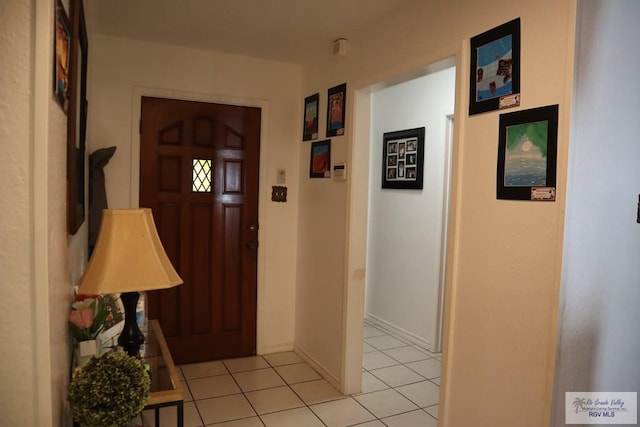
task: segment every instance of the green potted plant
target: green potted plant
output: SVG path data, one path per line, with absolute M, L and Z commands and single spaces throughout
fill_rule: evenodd
M 150 380 L 149 376 L 140 360 L 121 351 L 112 351 L 106 353 L 93 356 L 89 361 L 74 371 L 69 387 L 67 399 L 70 405 L 72 416 L 81 426 L 94 427 L 116 427 L 125 426 L 142 411 L 149 397 L 150 389 Z

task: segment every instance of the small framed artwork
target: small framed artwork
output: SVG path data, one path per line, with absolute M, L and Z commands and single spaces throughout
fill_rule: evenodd
M 318 138 L 318 116 L 319 96 L 319 92 L 306 98 L 304 102 L 304 112 L 303 135 L 303 141 L 314 140 Z
M 327 116 L 327 122 L 326 135 L 327 137 L 344 135 L 345 129 L 346 91 L 346 83 L 328 89 Z
M 382 188 L 397 189 L 423 189 L 423 169 L 424 147 L 425 127 L 413 129 L 384 133 L 383 138 L 382 185 Z
M 331 178 L 331 139 L 326 139 L 328 140 L 313 142 L 311 146 L 310 165 L 310 178 Z
M 57 0 L 56 4 L 54 44 L 53 87 L 54 99 L 66 114 L 68 110 L 69 100 L 69 73 L 70 59 L 71 37 L 71 30 L 69 21 L 63 5 L 61 1 Z
M 510 113 L 501 114 L 499 120 L 499 144 L 497 174 L 497 199 L 555 201 L 556 185 L 558 110 L 558 105 L 552 105 L 538 108 Z
M 481 113 L 520 105 L 520 18 L 511 21 L 471 38 L 470 89 L 469 115 Z

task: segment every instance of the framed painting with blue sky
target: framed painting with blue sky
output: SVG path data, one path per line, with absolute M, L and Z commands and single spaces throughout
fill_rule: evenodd
M 331 139 L 313 142 L 311 146 L 310 165 L 310 170 L 309 174 L 310 178 L 331 178 Z
M 518 106 L 520 102 L 520 17 L 481 34 L 471 38 L 471 54 L 469 115 L 505 108 Z
M 318 117 L 319 97 L 319 93 L 315 94 L 305 98 L 304 104 L 303 141 L 314 140 L 318 138 Z

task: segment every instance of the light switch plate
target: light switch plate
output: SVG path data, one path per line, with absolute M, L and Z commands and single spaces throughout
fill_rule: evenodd
M 286 181 L 286 170 L 282 169 L 278 169 L 276 173 L 276 184 L 280 185 L 284 185 Z

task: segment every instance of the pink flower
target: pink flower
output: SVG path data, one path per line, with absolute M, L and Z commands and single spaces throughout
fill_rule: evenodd
M 75 325 L 80 328 L 90 328 L 93 323 L 93 313 L 92 309 L 88 308 L 83 308 L 83 309 L 71 311 L 69 317 L 69 321 Z

